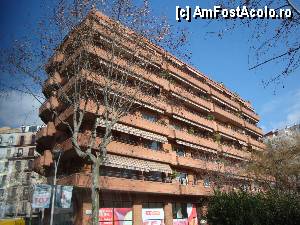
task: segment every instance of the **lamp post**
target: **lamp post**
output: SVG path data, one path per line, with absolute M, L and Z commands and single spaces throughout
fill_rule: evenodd
M 54 163 L 54 177 L 53 182 L 52 197 L 51 210 L 50 225 L 53 225 L 54 207 L 55 201 L 56 188 L 56 184 L 57 178 L 56 179 L 57 174 L 57 170 L 60 160 L 62 152 L 62 150 L 60 149 L 53 149 L 53 155 L 52 155 Z

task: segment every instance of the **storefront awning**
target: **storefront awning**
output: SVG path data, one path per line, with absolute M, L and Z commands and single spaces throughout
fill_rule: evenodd
M 113 130 L 115 130 L 129 134 L 133 134 L 133 135 L 137 136 L 150 140 L 157 141 L 162 143 L 166 143 L 168 141 L 167 138 L 167 137 L 149 132 L 139 129 L 125 125 L 118 123 L 117 123 L 113 126 Z M 104 120 L 100 120 L 99 125 L 100 126 L 105 127 L 105 123 Z
M 127 169 L 132 170 L 136 170 L 146 172 L 157 172 L 172 173 L 172 170 L 168 164 L 166 164 L 150 161 L 143 160 L 129 157 L 107 154 L 107 156 L 105 160 L 102 164 L 103 165 L 111 167 Z

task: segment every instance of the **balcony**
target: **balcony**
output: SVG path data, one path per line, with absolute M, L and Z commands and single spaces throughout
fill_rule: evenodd
M 266 145 L 264 143 L 254 139 L 250 137 L 249 138 L 249 143 L 251 146 L 255 146 L 257 148 L 262 150 L 266 148 Z
M 179 195 L 184 195 L 205 196 L 214 194 L 212 188 L 205 188 L 202 184 L 196 185 L 181 185 L 178 183 L 166 183 L 132 179 L 122 178 L 104 176 L 100 176 L 100 189 L 103 190 L 123 192 L 140 193 L 158 194 Z M 58 179 L 58 184 L 63 185 L 72 185 L 83 188 L 90 188 L 91 178 L 89 174 L 83 174 L 77 173 L 64 178 Z
M 54 109 L 56 109 L 59 105 L 57 98 L 53 96 L 52 96 L 44 102 L 39 109 L 39 115 L 42 120 L 44 123 L 48 123 L 51 118 L 52 114 L 51 110 Z
M 176 94 L 194 103 L 203 107 L 209 111 L 212 109 L 212 106 L 210 102 L 201 98 L 196 95 L 191 93 L 180 87 L 176 85 L 170 84 L 170 90 Z
M 254 112 L 244 107 L 242 107 L 242 112 L 255 120 L 255 121 L 259 121 L 260 117 Z
M 225 120 L 229 120 L 233 123 L 240 125 L 238 126 L 243 126 L 244 122 L 240 117 L 234 114 L 229 111 L 227 111 L 215 105 L 214 106 L 214 112 L 220 117 L 224 118 Z
M 140 145 L 136 145 L 124 143 L 117 141 L 112 141 L 108 146 L 108 152 L 111 153 L 127 156 L 143 159 L 155 161 L 162 162 L 170 164 L 174 162 L 173 161 L 174 155 L 170 153 L 164 151 L 152 150 L 148 148 L 146 148 Z
M 141 117 L 137 116 L 128 115 L 120 119 L 120 123 L 135 127 L 145 130 L 165 136 L 169 136 L 170 134 L 170 130 L 168 126 L 163 125 L 158 122 L 152 122 Z
M 207 171 L 221 172 L 224 170 L 224 166 L 210 161 L 206 161 L 201 159 L 197 159 L 190 157 L 184 157 L 176 156 L 176 164 L 180 166 L 192 169 L 209 170 Z
M 45 150 L 42 155 L 35 159 L 34 160 L 33 166 L 33 170 L 37 172 L 41 172 L 45 167 L 49 167 L 53 161 L 52 160 L 52 154 L 50 150 Z
M 164 65 L 165 69 L 185 80 L 201 89 L 205 91 L 206 92 L 210 92 L 210 89 L 208 85 L 189 75 L 185 72 L 184 73 L 181 69 L 177 68 L 173 65 L 169 63 L 166 65 Z
M 193 122 L 204 126 L 210 128 L 214 130 L 216 130 L 216 127 L 215 123 L 211 120 L 206 119 L 204 116 L 200 116 L 194 113 L 188 111 L 183 108 L 177 107 L 172 107 L 172 112 L 173 114 L 184 118 Z
M 46 127 L 43 127 L 37 132 L 36 137 L 37 140 L 36 141 L 39 145 L 48 146 L 50 145 L 54 137 L 56 130 L 53 122 L 49 122 Z
M 248 140 L 247 136 L 243 134 L 228 127 L 223 126 L 220 124 L 217 125 L 218 129 L 217 130 L 222 133 L 242 141 L 246 143 L 248 142 Z
M 50 92 L 56 88 L 60 83 L 62 86 L 62 80 L 60 75 L 56 72 L 55 71 L 54 75 L 48 77 L 48 78 L 44 83 L 42 89 L 42 91 L 46 96 L 49 95 Z
M 222 148 L 223 152 L 227 153 L 228 154 L 236 156 L 242 158 L 246 159 L 250 159 L 251 157 L 251 153 L 249 152 L 245 152 L 247 151 L 240 150 L 230 146 L 224 145 L 222 145 Z
M 175 130 L 175 138 L 178 139 L 188 142 L 192 143 L 193 144 L 203 146 L 210 149 L 218 150 L 219 148 L 218 144 L 211 139 L 206 138 L 198 136 L 193 135 L 183 131 L 177 130 Z
M 245 127 L 250 130 L 257 134 L 258 135 L 260 135 L 260 137 L 263 133 L 262 129 L 246 121 L 245 122 Z
M 225 103 L 226 103 L 233 107 L 237 110 L 240 110 L 240 106 L 238 102 L 235 101 L 224 95 L 212 88 L 211 91 L 212 89 L 212 95 L 216 97 Z

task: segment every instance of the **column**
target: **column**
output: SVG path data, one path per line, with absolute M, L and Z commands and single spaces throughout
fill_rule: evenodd
M 172 203 L 165 203 L 164 208 L 165 221 L 165 225 L 173 225 L 173 218 L 172 207 Z
M 143 224 L 142 217 L 142 202 L 139 200 L 134 200 L 133 205 L 133 225 L 139 225 Z

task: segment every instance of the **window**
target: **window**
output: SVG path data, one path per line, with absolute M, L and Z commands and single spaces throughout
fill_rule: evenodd
M 173 213 L 173 219 L 184 219 L 188 218 L 187 209 L 187 204 L 185 203 L 174 203 L 172 204 L 173 210 L 172 209 Z
M 21 161 L 16 161 L 15 165 L 15 169 L 18 171 L 22 170 L 21 169 Z
M 0 186 L 3 187 L 4 187 L 5 183 L 6 185 L 6 180 L 7 176 L 5 175 L 3 175 L 0 179 Z
M 31 170 L 33 169 L 33 160 L 29 160 L 28 163 L 28 169 Z
M 30 126 L 28 131 L 31 132 L 36 132 L 37 130 L 37 126 Z
M 1 135 L 0 138 L 0 144 L 2 144 L 3 139 Z
M 25 136 L 22 135 L 21 137 L 20 135 L 20 144 L 18 144 L 22 146 L 23 144 L 24 146 Z
M 14 141 L 14 137 L 12 136 L 10 136 L 8 140 L 8 144 L 11 145 L 12 145 Z
M 178 147 L 174 150 L 176 150 L 176 154 L 177 156 L 181 156 L 184 157 L 185 155 L 185 151 L 183 147 L 181 146 L 179 147 Z
M 153 150 L 160 150 L 161 148 L 161 143 L 157 142 L 158 141 L 145 140 L 144 144 L 146 148 L 149 148 Z
M 11 151 L 11 149 L 7 149 L 7 153 L 6 156 L 7 158 L 10 157 Z
M 4 196 L 4 189 L 0 189 L 0 198 L 3 198 Z
M 34 156 L 34 154 L 35 148 L 29 148 L 28 156 Z
M 203 182 L 204 182 L 204 187 L 210 187 L 211 185 L 210 179 L 208 178 L 209 177 L 205 178 Z
M 16 153 L 17 157 L 19 157 L 23 155 L 23 148 L 19 148 L 18 147 L 17 154 Z
M 177 181 L 178 179 L 178 182 L 182 185 L 187 185 L 188 183 L 188 181 L 187 174 L 182 172 L 178 172 L 176 179 Z
M 33 146 L 36 142 L 36 135 L 32 135 L 31 138 L 31 143 Z
M 149 121 L 153 122 L 157 122 L 158 119 L 156 115 L 144 112 L 143 111 L 142 116 L 143 118 Z

